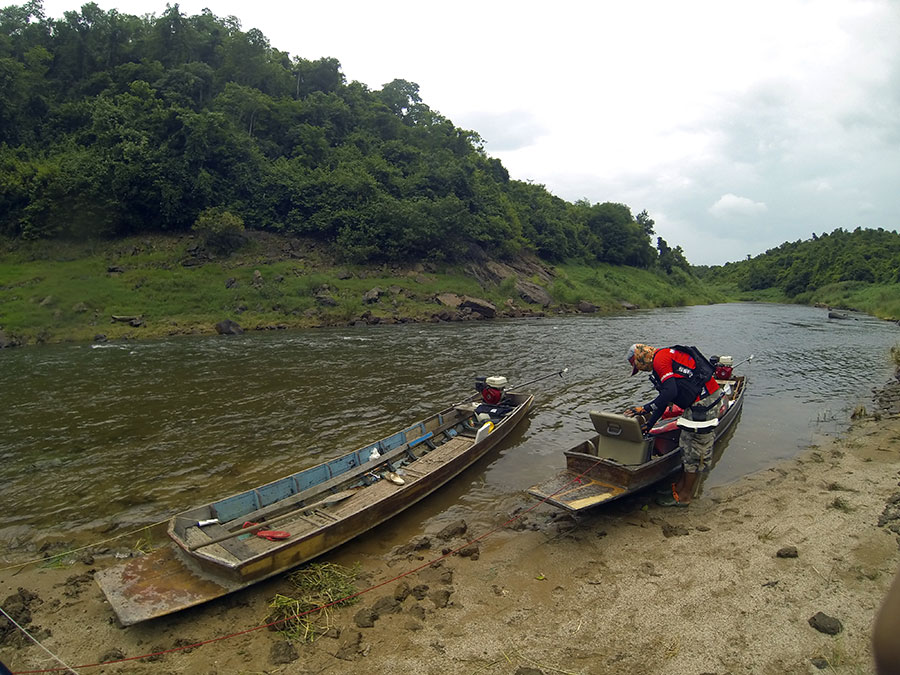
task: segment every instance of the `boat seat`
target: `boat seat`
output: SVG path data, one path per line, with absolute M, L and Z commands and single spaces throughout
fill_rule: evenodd
M 633 465 L 648 462 L 654 439 L 645 439 L 641 431 L 640 424 L 636 418 L 614 413 L 595 411 L 589 412 L 593 424 L 599 435 L 597 439 L 597 456 L 615 461 L 621 464 Z

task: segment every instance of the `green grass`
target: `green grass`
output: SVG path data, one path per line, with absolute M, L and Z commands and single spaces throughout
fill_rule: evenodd
M 256 233 L 251 242 L 230 257 L 219 257 L 190 265 L 197 240 L 191 236 L 147 235 L 106 242 L 81 242 L 0 240 L 0 330 L 24 344 L 69 341 L 90 341 L 101 334 L 112 340 L 149 338 L 192 333 L 213 333 L 215 323 L 230 317 L 247 330 L 275 327 L 300 328 L 328 325 L 344 325 L 367 315 L 380 319 L 428 320 L 443 309 L 434 298 L 443 292 L 480 297 L 501 308 L 510 300 L 520 309 L 541 312 L 546 308 L 525 302 L 515 291 L 515 278 L 484 287 L 460 266 L 422 270 L 413 266 L 367 267 L 335 264 L 321 246 L 290 248 L 286 239 Z M 775 302 L 791 302 L 771 289 L 751 295 L 738 293 L 736 288 L 713 287 L 677 270 L 673 274 L 608 265 L 565 264 L 555 268 L 556 277 L 548 288 L 555 305 L 572 310 L 582 301 L 595 305 L 600 313 L 620 312 L 624 302 L 642 308 L 670 307 L 751 299 Z M 803 301 L 853 307 L 880 317 L 900 316 L 900 285 L 878 286 L 856 283 L 830 286 Z M 377 303 L 365 304 L 362 296 L 376 285 L 386 291 Z M 140 328 L 111 320 L 112 315 L 144 317 Z M 336 301 L 334 307 L 320 302 L 316 295 L 325 291 Z M 262 284 L 253 284 L 255 271 L 261 274 Z M 900 363 L 900 346 L 895 357 Z
M 627 302 L 642 308 L 668 307 L 726 301 L 728 297 L 718 290 L 709 288 L 700 282 L 677 271 L 670 276 L 659 272 L 604 264 L 595 266 L 579 265 L 562 265 L 556 268 L 560 276 L 554 282 L 550 291 L 555 300 L 561 303 L 573 305 L 583 301 L 593 304 L 603 311 L 616 311 L 621 309 L 621 302 Z

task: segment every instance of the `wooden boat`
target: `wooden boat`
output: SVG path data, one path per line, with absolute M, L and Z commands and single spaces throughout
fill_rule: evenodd
M 175 515 L 168 524 L 169 544 L 158 550 L 96 573 L 96 578 L 121 623 L 126 626 L 203 603 L 248 586 L 313 559 L 385 521 L 429 495 L 494 448 L 525 417 L 533 403 L 533 395 L 501 389 L 490 405 L 478 393 L 380 440 L 320 464 L 299 471 L 278 480 Z
M 635 418 L 614 413 L 591 411 L 590 416 L 597 433 L 565 452 L 566 469 L 554 477 L 528 489 L 529 494 L 552 505 L 573 512 L 579 512 L 631 494 L 660 481 L 681 468 L 681 451 L 678 446 L 680 431 L 676 421 L 682 410 L 670 408 L 645 437 L 641 432 L 639 421 Z M 718 379 L 721 369 L 717 369 L 717 381 L 726 391 L 726 396 L 719 414 L 719 423 L 714 432 L 716 441 L 722 437 L 737 420 L 743 405 L 746 381 L 744 376 L 734 376 L 729 368 L 725 371 L 729 377 Z

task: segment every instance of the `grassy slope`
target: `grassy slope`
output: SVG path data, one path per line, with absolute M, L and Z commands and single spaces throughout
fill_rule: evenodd
M 347 324 L 367 314 L 384 319 L 430 320 L 442 308 L 433 300 L 437 293 L 448 292 L 485 298 L 501 309 L 511 297 L 518 309 L 538 314 L 546 308 L 525 303 L 514 291 L 514 279 L 484 288 L 461 268 L 386 267 L 372 268 L 334 265 L 325 251 L 275 237 L 261 237 L 230 258 L 215 259 L 185 267 L 196 241 L 189 237 L 143 236 L 113 242 L 78 244 L 51 242 L 0 242 L 0 326 L 9 338 L 14 336 L 24 343 L 92 340 L 95 336 L 143 338 L 185 333 L 212 333 L 216 322 L 231 317 L 246 329 L 289 328 Z M 622 301 L 641 307 L 675 306 L 722 301 L 727 297 L 708 290 L 689 277 L 672 277 L 627 267 L 566 265 L 556 269 L 557 277 L 548 289 L 556 302 L 548 311 L 570 310 L 580 301 L 591 302 L 602 312 L 622 311 Z M 361 296 L 376 285 L 387 291 L 377 303 L 365 304 Z M 111 316 L 141 316 L 145 324 L 139 327 L 111 320 Z M 315 296 L 324 290 L 337 302 L 332 306 L 322 304 Z M 254 285 L 254 272 L 259 273 L 263 283 Z M 237 282 L 227 288 L 229 278 Z
M 841 309 L 851 309 L 863 312 L 879 318 L 895 321 L 900 320 L 900 284 L 875 284 L 863 282 L 842 282 L 828 285 L 792 298 L 773 288 L 760 291 L 742 292 L 733 286 L 721 286 L 716 289 L 724 296 L 735 300 L 824 305 Z

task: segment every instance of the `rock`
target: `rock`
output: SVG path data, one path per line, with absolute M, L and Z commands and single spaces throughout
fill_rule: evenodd
M 273 644 L 270 653 L 270 662 L 274 665 L 281 665 L 291 663 L 300 657 L 291 642 L 285 641 L 281 641 Z
M 449 603 L 449 599 L 453 589 L 440 588 L 435 590 L 430 593 L 429 597 L 434 604 L 436 608 L 445 608 Z
M 811 664 L 820 670 L 824 670 L 824 669 L 828 668 L 829 664 L 828 660 L 822 657 L 815 657 L 810 660 Z
M 225 289 L 230 289 L 236 287 L 238 282 L 237 281 L 234 277 L 231 277 L 226 280 L 225 285 Z
M 464 546 L 457 551 L 457 555 L 461 557 L 468 557 L 474 560 L 478 560 L 480 556 L 480 549 L 477 543 Z
M 0 330 L 0 349 L 21 346 L 21 342 L 13 336 L 9 336 L 2 330 Z
M 379 287 L 374 287 L 365 293 L 362 298 L 364 303 L 369 304 L 373 304 L 378 302 L 380 298 L 384 293 L 383 289 Z
M 809 624 L 815 629 L 820 632 L 831 635 L 838 635 L 843 629 L 842 624 L 838 619 L 830 616 L 822 612 L 818 612 L 808 620 Z
M 398 602 L 402 602 L 410 595 L 411 589 L 408 582 L 404 579 L 399 582 L 395 588 L 394 593 L 394 599 L 398 601 Z
M 360 648 L 362 640 L 362 634 L 358 631 L 354 637 L 340 647 L 334 657 L 344 660 L 351 661 L 356 659 L 360 652 Z
M 496 314 L 496 307 L 491 303 L 485 300 L 469 296 L 463 296 L 460 304 L 460 308 L 467 308 L 482 315 L 484 318 L 493 318 Z
M 597 311 L 597 307 L 591 303 L 586 301 L 581 300 L 576 306 L 577 310 L 581 313 L 594 313 Z
M 230 319 L 226 319 L 219 322 L 215 325 L 216 332 L 221 335 L 238 335 L 244 332 L 240 325 L 236 322 Z
M 519 666 L 514 675 L 545 675 L 543 670 L 536 668 L 528 666 Z
M 259 270 L 254 270 L 252 279 L 251 283 L 254 288 L 260 288 L 264 283 L 263 278 Z
M 411 589 L 411 593 L 416 600 L 422 600 L 427 597 L 429 586 L 425 584 L 419 584 Z
M 329 293 L 325 291 L 317 293 L 315 297 L 316 301 L 319 305 L 331 307 L 337 306 L 338 304 L 337 300 Z
M 93 339 L 93 342 L 98 343 L 104 343 L 108 342 L 108 337 L 104 334 L 96 334 Z
M 362 608 L 354 615 L 354 621 L 359 628 L 369 628 L 374 626 L 376 621 L 379 617 L 377 613 L 371 608 Z
M 126 270 L 122 267 L 117 265 L 111 265 L 113 266 L 108 266 L 107 271 L 108 274 L 121 274 Z
M 776 551 L 776 556 L 779 558 L 798 558 L 798 551 L 796 547 L 792 546 L 786 546 Z
M 412 540 L 406 544 L 398 546 L 392 551 L 392 555 L 397 556 L 401 556 L 406 555 L 412 552 L 431 548 L 431 539 L 427 536 L 423 536 Z
M 632 304 L 625 301 L 620 301 L 620 306 L 624 308 L 626 310 L 635 310 L 639 308 L 637 306 Z
M 398 613 L 402 611 L 402 607 L 399 601 L 394 596 L 383 596 L 374 602 L 371 610 L 377 618 L 385 614 Z
M 455 309 L 459 307 L 462 301 L 461 297 L 453 293 L 442 293 L 435 296 L 435 300 L 442 305 Z
M 458 536 L 462 536 L 467 530 L 467 523 L 463 520 L 457 520 L 444 527 L 436 536 L 441 539 L 446 541 Z
M 425 608 L 418 604 L 415 604 L 410 608 L 409 613 L 412 616 L 420 620 L 424 620 L 426 613 Z
M 552 302 L 552 298 L 548 292 L 540 286 L 530 281 L 517 281 L 515 285 L 516 290 L 522 299 L 532 304 L 537 304 L 547 308 Z

